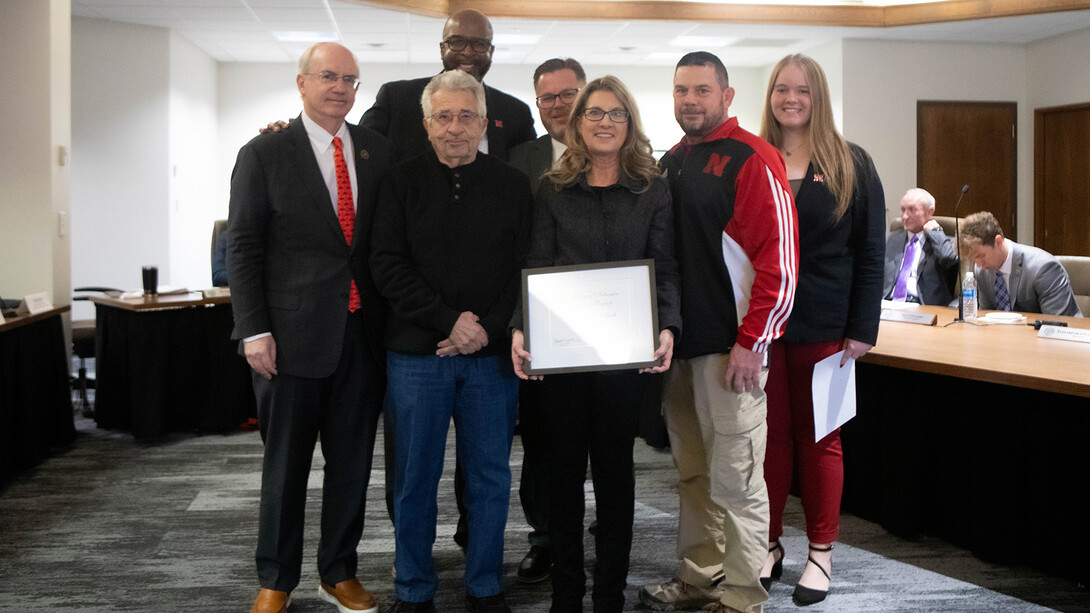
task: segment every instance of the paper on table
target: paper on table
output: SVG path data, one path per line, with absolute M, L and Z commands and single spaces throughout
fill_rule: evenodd
M 855 359 L 849 359 L 843 368 L 839 366 L 844 352 L 840 351 L 815 364 L 812 382 L 812 392 L 814 412 L 815 442 L 819 441 L 856 415 Z

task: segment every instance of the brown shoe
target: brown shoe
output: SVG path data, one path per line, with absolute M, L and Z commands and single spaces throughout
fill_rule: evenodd
M 286 613 L 290 604 L 290 595 L 288 592 L 262 588 L 259 593 L 249 613 Z
M 319 587 L 318 594 L 321 599 L 338 607 L 339 613 L 377 613 L 378 609 L 377 604 L 370 592 L 364 588 L 357 577 L 337 583 L 334 587 L 322 582 Z

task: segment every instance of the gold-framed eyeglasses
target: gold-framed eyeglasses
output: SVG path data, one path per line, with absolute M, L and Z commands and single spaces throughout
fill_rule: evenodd
M 451 50 L 459 52 L 464 50 L 467 45 L 471 46 L 472 50 L 478 53 L 486 53 L 492 46 L 492 41 L 488 39 L 478 38 L 467 38 L 459 36 L 450 36 L 442 42 Z
M 607 116 L 614 123 L 626 123 L 630 117 L 630 113 L 626 110 L 618 108 L 612 109 L 608 111 L 597 107 L 591 107 L 586 109 L 582 113 L 583 116 L 592 121 L 599 121 Z
M 536 98 L 537 105 L 541 108 L 550 108 L 555 106 L 558 100 L 565 104 L 570 104 L 574 102 L 579 92 L 579 88 L 565 89 L 557 94 L 544 94 Z
M 328 85 L 333 85 L 339 81 L 343 82 L 345 86 L 353 90 L 358 90 L 359 84 L 359 78 L 355 75 L 342 75 L 329 71 L 323 71 L 319 73 L 304 73 L 305 75 L 318 76 L 322 82 Z
M 442 126 L 448 126 L 455 122 L 463 124 L 470 124 L 482 116 L 477 113 L 469 111 L 463 111 L 458 113 L 444 112 L 433 114 L 428 118 Z

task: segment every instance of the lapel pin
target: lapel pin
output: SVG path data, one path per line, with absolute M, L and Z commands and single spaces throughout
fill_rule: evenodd
M 365 149 L 361 149 L 359 153 L 360 158 L 366 160 L 370 159 L 369 158 L 369 152 Z

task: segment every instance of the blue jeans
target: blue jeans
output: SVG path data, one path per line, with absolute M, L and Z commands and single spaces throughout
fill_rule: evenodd
M 436 536 L 437 490 L 442 471 L 449 423 L 453 416 L 456 430 L 456 451 L 466 482 L 464 498 L 469 522 L 469 542 L 466 550 L 465 587 L 470 596 L 481 597 L 502 593 L 504 533 L 508 514 L 511 482 L 509 459 L 517 409 L 517 380 L 508 361 L 500 357 L 456 357 L 416 356 L 388 352 L 388 377 L 387 404 L 396 422 L 395 516 L 396 568 L 395 588 L 398 599 L 416 603 L 433 599 L 439 585 L 431 550 Z

